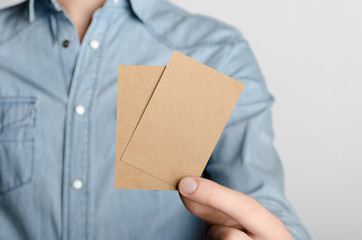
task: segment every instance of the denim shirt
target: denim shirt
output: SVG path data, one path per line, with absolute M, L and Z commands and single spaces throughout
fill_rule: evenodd
M 33 0 L 0 10 L 0 239 L 48 239 L 80 240 L 85 239 L 163 239 L 184 240 L 203 239 L 205 235 L 205 223 L 187 211 L 181 201 L 177 191 L 123 190 L 114 188 L 117 91 L 117 70 L 119 64 L 143 65 L 166 65 L 174 49 L 246 84 L 245 88 L 229 119 L 204 171 L 203 176 L 230 188 L 249 194 L 275 215 L 282 220 L 295 239 L 309 239 L 308 234 L 284 194 L 282 166 L 273 145 L 273 132 L 271 122 L 271 109 L 273 98 L 267 89 L 262 75 L 248 43 L 239 31 L 233 27 L 214 19 L 190 13 L 164 0 L 118 0 L 108 1 L 94 13 L 91 23 L 81 44 L 78 39 L 77 31 L 64 10 L 55 1 L 41 0 Z

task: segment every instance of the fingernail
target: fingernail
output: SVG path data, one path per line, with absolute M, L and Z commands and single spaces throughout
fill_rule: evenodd
M 182 179 L 179 185 L 180 191 L 185 194 L 189 194 L 193 193 L 196 189 L 197 185 L 197 181 L 195 179 L 190 177 L 185 177 L 187 178 Z

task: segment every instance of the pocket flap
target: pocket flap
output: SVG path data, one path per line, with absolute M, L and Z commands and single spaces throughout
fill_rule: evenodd
M 36 99 L 33 97 L 0 97 L 0 134 L 4 133 L 5 131 L 32 123 L 33 119 L 33 115 L 35 102 Z

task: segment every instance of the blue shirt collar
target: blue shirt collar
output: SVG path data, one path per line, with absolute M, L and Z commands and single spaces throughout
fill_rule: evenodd
M 145 23 L 151 14 L 158 0 L 122 0 L 125 1 L 130 2 L 131 8 L 132 10 L 135 14 L 141 21 Z M 29 0 L 28 4 L 29 6 L 29 21 L 32 22 L 35 18 L 35 1 L 37 0 Z M 54 0 L 50 0 L 55 10 L 59 11 L 62 9 L 61 8 L 58 3 Z M 114 0 L 107 0 L 105 4 L 106 4 Z

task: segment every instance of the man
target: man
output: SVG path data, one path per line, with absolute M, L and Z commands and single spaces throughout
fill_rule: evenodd
M 1 239 L 204 239 L 310 239 L 283 192 L 283 175 L 281 165 L 272 143 L 273 139 L 270 114 L 273 98 L 268 92 L 254 57 L 245 39 L 235 28 L 210 18 L 190 14 L 168 2 L 161 0 L 90 0 L 65 1 L 31 0 L 0 10 L 0 233 Z M 180 180 L 178 191 L 114 190 L 114 163 L 116 122 L 117 68 L 118 64 L 151 65 L 165 65 L 175 49 L 246 84 L 245 88 L 213 152 L 202 178 L 190 177 Z

